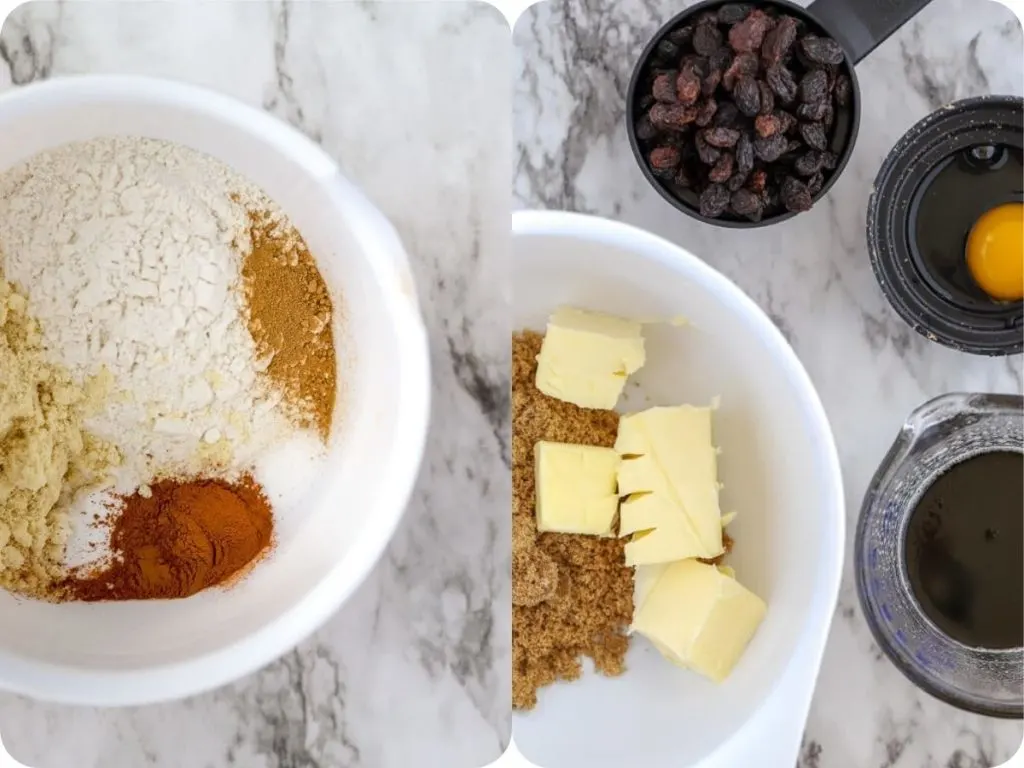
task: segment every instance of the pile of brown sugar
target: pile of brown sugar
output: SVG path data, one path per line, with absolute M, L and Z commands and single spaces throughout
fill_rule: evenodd
M 249 331 L 256 344 L 259 360 L 268 361 L 266 373 L 282 393 L 301 427 L 314 428 L 325 442 L 329 439 L 335 404 L 337 383 L 336 354 L 332 326 L 333 306 L 330 294 L 313 258 L 300 234 L 287 220 L 263 211 L 249 211 L 251 250 L 244 256 L 242 275 Z
M 513 335 L 512 407 L 513 429 L 513 709 L 531 709 L 536 703 L 536 689 L 559 680 L 575 680 L 582 674 L 582 657 L 591 657 L 598 672 L 612 676 L 622 674 L 629 639 L 625 632 L 633 616 L 633 574 L 625 564 L 623 539 L 537 532 L 535 519 L 534 445 L 540 440 L 612 447 L 617 434 L 619 417 L 616 412 L 585 409 L 544 395 L 535 388 L 536 359 L 542 344 L 542 335 L 528 331 Z

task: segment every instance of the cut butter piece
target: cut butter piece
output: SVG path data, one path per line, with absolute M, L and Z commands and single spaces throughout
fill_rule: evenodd
M 717 454 L 712 442 L 711 409 L 684 405 L 672 407 L 657 407 L 622 417 L 614 449 L 624 458 L 618 470 L 618 494 L 626 497 L 620 508 L 620 536 L 633 536 L 625 548 L 627 565 L 643 565 L 669 562 L 691 558 L 713 559 L 724 552 L 717 472 Z
M 539 531 L 606 536 L 612 535 L 619 500 L 616 490 L 616 475 L 620 459 L 614 449 L 600 447 L 539 441 L 534 447 L 537 527 Z
M 551 315 L 538 359 L 536 386 L 544 394 L 585 408 L 614 409 L 628 376 L 640 369 L 646 360 L 641 323 L 608 315 L 563 307 Z
M 719 683 L 727 678 L 746 649 L 764 618 L 767 608 L 763 600 L 744 587 L 729 574 L 717 567 L 694 560 L 685 560 L 671 564 L 658 573 L 656 581 L 647 587 L 646 597 L 636 610 L 631 630 L 648 638 L 668 660 L 679 666 L 693 670 Z

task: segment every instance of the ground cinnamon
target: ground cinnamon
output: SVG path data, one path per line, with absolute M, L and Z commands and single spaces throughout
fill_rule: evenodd
M 70 599 L 86 601 L 184 598 L 227 581 L 263 553 L 271 542 L 273 526 L 272 511 L 261 489 L 250 476 L 237 483 L 229 483 L 219 480 L 199 480 L 188 482 L 165 480 L 123 499 L 121 511 L 114 520 L 111 536 L 112 562 L 100 571 L 73 576 L 65 584 Z

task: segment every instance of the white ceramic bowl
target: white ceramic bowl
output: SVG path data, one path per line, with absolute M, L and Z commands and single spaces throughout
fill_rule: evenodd
M 428 423 L 430 383 L 427 341 L 405 252 L 393 228 L 313 142 L 269 115 L 205 89 L 148 78 L 93 76 L 55 80 L 0 95 L 0 171 L 47 148 L 104 135 L 137 135 L 178 142 L 218 158 L 262 187 L 285 211 L 305 237 L 332 291 L 343 296 L 347 316 L 335 327 L 346 406 L 324 470 L 295 508 L 279 519 L 277 548 L 244 581 L 229 590 L 210 590 L 187 600 L 125 603 L 48 605 L 0 593 L 0 688 L 43 699 L 91 705 L 141 704 L 189 695 L 224 684 L 275 659 L 315 630 L 348 598 L 374 566 L 401 519 L 419 467 Z
M 626 408 L 684 403 L 708 404 L 715 395 L 722 398 L 713 426 L 721 452 L 722 510 L 740 513 L 730 530 L 738 542 L 730 560 L 741 581 L 769 603 L 766 619 L 732 675 L 720 686 L 667 663 L 645 639 L 636 636 L 627 658 L 628 672 L 614 680 L 591 673 L 578 681 L 542 689 L 536 709 L 514 718 L 515 742 L 525 756 L 542 768 L 620 768 L 626 766 L 669 768 L 720 763 L 726 746 L 755 715 L 794 665 L 810 666 L 816 676 L 838 594 L 844 551 L 844 500 L 837 452 L 823 408 L 798 358 L 767 316 L 734 284 L 688 252 L 651 234 L 611 221 L 567 213 L 527 212 L 513 214 L 514 327 L 542 330 L 549 312 L 564 304 L 642 319 L 686 317 L 689 327 L 647 326 L 647 363 L 631 380 Z M 796 730 L 803 726 L 799 705 L 793 705 Z M 743 765 L 771 765 L 752 754 Z

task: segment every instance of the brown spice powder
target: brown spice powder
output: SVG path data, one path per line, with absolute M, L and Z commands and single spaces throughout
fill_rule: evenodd
M 332 325 L 333 307 L 330 295 L 314 260 L 300 234 L 290 223 L 263 211 L 249 211 L 251 248 L 244 260 L 242 270 L 244 293 L 248 310 L 247 322 L 260 359 L 270 361 L 266 372 L 283 393 L 287 403 L 294 409 L 297 422 L 304 428 L 315 428 L 324 441 L 329 438 L 336 399 L 337 369 Z
M 633 570 L 625 565 L 624 540 L 537 532 L 535 518 L 534 445 L 540 440 L 612 447 L 617 434 L 619 417 L 616 412 L 586 409 L 545 396 L 535 388 L 536 362 L 543 336 L 528 331 L 513 335 L 512 407 L 513 435 L 513 709 L 531 709 L 536 703 L 536 689 L 559 680 L 575 680 L 582 674 L 581 658 L 590 657 L 599 672 L 613 677 L 622 673 L 629 639 L 625 633 L 633 613 Z

